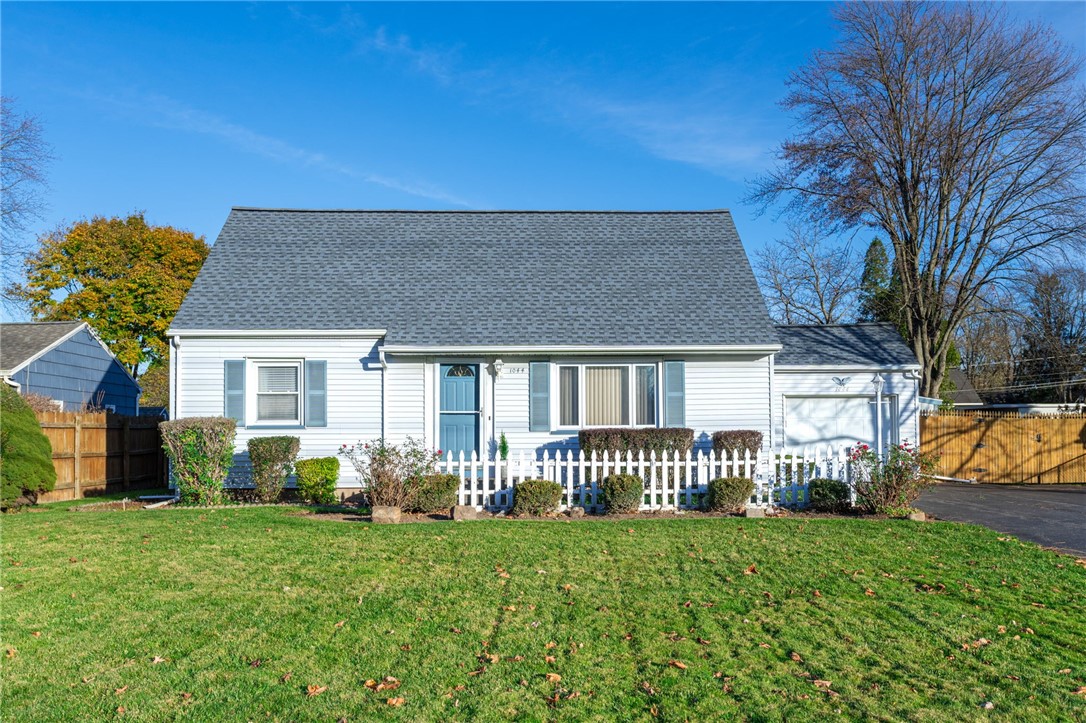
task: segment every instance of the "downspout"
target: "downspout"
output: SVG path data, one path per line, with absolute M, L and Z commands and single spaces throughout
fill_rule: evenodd
M 387 398 L 387 372 L 388 366 L 383 345 L 378 346 L 378 356 L 380 365 L 382 370 L 381 383 L 381 438 L 385 440 L 386 432 Z
M 171 339 L 172 350 L 170 355 L 169 372 L 170 398 L 169 396 L 169 417 L 172 421 L 178 418 L 180 406 L 180 401 L 179 396 L 181 385 L 181 340 L 179 336 L 173 336 Z
M 775 447 L 775 424 L 776 420 L 775 409 L 775 386 L 774 382 L 775 372 L 775 354 L 771 354 L 769 358 L 769 450 L 771 454 Z

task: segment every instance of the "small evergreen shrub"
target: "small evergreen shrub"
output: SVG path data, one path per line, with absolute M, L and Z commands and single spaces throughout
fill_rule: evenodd
M 708 510 L 718 512 L 737 512 L 744 508 L 754 491 L 754 481 L 748 478 L 738 477 L 715 478 L 708 483 L 708 492 L 705 502 Z
M 42 431 L 34 412 L 24 399 L 10 386 L 0 383 L 0 508 L 7 509 L 24 503 L 35 504 L 39 495 L 54 489 L 56 478 L 55 469 L 52 462 L 52 449 L 49 441 Z
M 223 486 L 233 462 L 236 423 L 233 419 L 222 417 L 192 417 L 177 420 L 160 422 L 159 426 L 165 451 L 171 462 L 171 475 L 183 503 L 203 505 L 222 504 L 225 500 Z
M 340 464 L 335 456 L 300 460 L 295 463 L 296 484 L 299 496 L 303 501 L 316 504 L 334 504 L 336 500 L 335 491 L 337 487 L 340 469 Z
M 603 505 L 608 514 L 636 513 L 642 503 L 644 492 L 644 482 L 641 477 L 629 474 L 612 474 L 602 480 L 600 487 Z
M 712 436 L 713 450 L 718 456 L 724 453 L 730 456 L 735 453 L 742 457 L 744 452 L 749 450 L 751 457 L 755 456 L 762 448 L 763 433 L 755 430 L 725 430 L 714 432 Z
M 808 484 L 808 495 L 809 507 L 816 512 L 837 513 L 846 511 L 851 506 L 848 486 L 844 482 L 827 478 L 816 478 L 810 480 Z
M 414 497 L 413 503 L 409 511 L 427 514 L 443 511 L 447 513 L 451 508 L 457 504 L 457 494 L 460 484 L 460 476 L 453 474 L 432 474 L 422 478 L 418 485 Z
M 287 479 L 293 472 L 293 466 L 300 448 L 300 441 L 298 437 L 290 436 L 252 437 L 247 444 L 256 496 L 261 501 L 267 503 L 278 501 Z
M 659 459 L 664 452 L 670 456 L 677 451 L 682 454 L 692 449 L 694 440 L 694 431 L 688 428 L 610 428 L 583 428 L 579 433 L 579 447 L 586 455 L 618 452 L 624 455 L 630 450 L 636 454 L 643 449 L 647 457 L 654 450 Z
M 515 485 L 514 496 L 513 514 L 526 514 L 543 515 L 557 511 L 563 492 L 562 488 L 558 483 L 539 479 L 526 479 Z

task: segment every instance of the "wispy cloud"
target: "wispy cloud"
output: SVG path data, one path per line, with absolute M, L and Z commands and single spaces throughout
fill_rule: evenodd
M 690 165 L 736 179 L 765 169 L 774 145 L 773 136 L 763 131 L 761 123 L 737 115 L 719 99 L 732 97 L 714 83 L 686 97 L 650 90 L 646 81 L 636 96 L 605 89 L 605 81 L 594 81 L 583 68 L 566 67 L 555 61 L 507 62 L 484 67 L 464 62 L 460 47 L 438 47 L 419 42 L 407 34 L 393 32 L 385 26 L 371 26 L 351 8 L 344 8 L 334 21 L 292 9 L 295 18 L 321 34 L 346 38 L 358 54 L 379 54 L 447 87 L 451 87 L 474 100 L 515 106 L 543 122 L 560 124 L 587 133 L 601 132 L 626 138 L 655 157 Z
M 175 99 L 159 94 L 104 95 L 95 93 L 78 93 L 83 97 L 139 122 L 155 127 L 214 137 L 241 151 L 261 156 L 283 163 L 312 168 L 430 200 L 463 207 L 477 207 L 472 203 L 431 183 L 397 178 L 373 172 L 363 171 L 335 160 L 323 153 L 296 146 L 282 139 L 261 133 L 212 113 L 191 107 Z

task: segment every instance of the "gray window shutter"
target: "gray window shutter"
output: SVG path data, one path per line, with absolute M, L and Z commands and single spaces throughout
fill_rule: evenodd
M 685 361 L 665 361 L 664 366 L 664 426 L 669 427 L 685 427 Z
M 550 432 L 550 398 L 549 394 L 550 366 L 549 362 L 530 362 L 529 367 L 529 389 L 530 393 L 529 406 L 529 425 L 530 431 L 543 432 Z
M 326 361 L 320 360 L 306 360 L 305 365 L 305 427 L 327 427 L 327 394 Z
M 224 365 L 224 417 L 236 419 L 238 426 L 245 426 L 245 360 L 225 360 Z

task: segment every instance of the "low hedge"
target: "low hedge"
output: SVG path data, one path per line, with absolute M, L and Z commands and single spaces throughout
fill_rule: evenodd
M 694 441 L 694 430 L 689 428 L 583 428 L 579 433 L 579 447 L 587 456 L 595 452 L 601 454 L 605 451 L 612 454 L 617 452 L 624 454 L 629 451 L 636 453 L 643 450 L 646 455 L 655 450 L 658 458 L 664 453 L 672 454 L 677 451 L 683 454 L 692 449 Z
M 748 478 L 738 477 L 715 478 L 708 483 L 708 492 L 705 502 L 707 510 L 718 512 L 737 512 L 744 508 L 754 491 L 754 481 Z
M 600 487 L 602 502 L 607 513 L 613 514 L 636 513 L 643 501 L 644 489 L 644 482 L 642 478 L 636 475 L 628 474 L 612 474 L 601 481 Z
M 543 515 L 555 512 L 560 504 L 563 492 L 562 488 L 558 483 L 540 479 L 526 479 L 517 484 L 514 489 L 514 497 L 513 514 L 519 515 L 524 514 Z
M 340 469 L 340 463 L 335 456 L 300 460 L 295 463 L 296 484 L 299 496 L 303 501 L 316 504 L 334 504 L 336 500 L 335 491 L 337 487 Z
M 236 423 L 234 419 L 223 417 L 192 417 L 169 421 L 164 421 L 159 424 L 164 449 L 171 462 L 172 479 L 177 488 L 181 501 L 188 504 L 215 505 L 224 503 L 223 486 L 233 462 Z
M 257 498 L 266 503 L 278 501 L 286 481 L 293 471 L 293 466 L 300 448 L 300 441 L 298 437 L 290 436 L 271 436 L 250 438 L 247 444 L 251 465 L 252 477 Z
M 443 511 L 447 513 L 451 508 L 457 504 L 457 494 L 460 484 L 460 476 L 453 474 L 432 474 L 424 477 L 418 484 L 411 504 L 408 511 L 427 514 Z
M 811 509 L 818 512 L 837 513 L 847 511 L 851 506 L 849 488 L 844 482 L 827 478 L 816 478 L 810 480 L 808 484 L 808 504 Z
M 54 489 L 56 478 L 50 442 L 42 431 L 35 412 L 21 396 L 9 385 L 0 383 L 0 509 L 16 507 L 25 502 L 35 504 L 39 495 Z
M 730 455 L 737 452 L 741 457 L 748 450 L 753 458 L 761 449 L 763 440 L 763 433 L 755 430 L 726 430 L 714 432 L 712 436 L 713 450 L 718 456 L 724 453 Z

